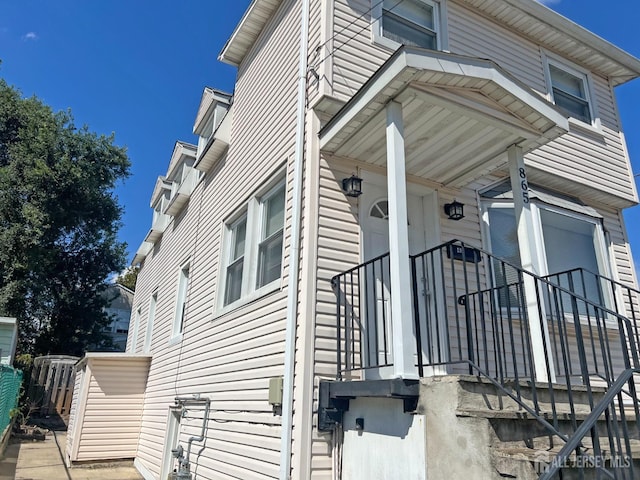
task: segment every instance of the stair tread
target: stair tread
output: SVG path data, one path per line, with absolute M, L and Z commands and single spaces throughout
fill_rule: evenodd
M 478 409 L 460 408 L 455 411 L 458 416 L 489 418 L 504 419 L 531 420 L 536 420 L 536 417 L 525 410 L 505 409 L 496 410 L 492 409 Z M 590 413 L 589 411 L 572 413 L 569 411 L 559 410 L 555 412 L 559 420 L 571 420 L 575 414 L 575 420 L 581 421 L 587 418 Z M 554 419 L 552 411 L 543 411 L 538 414 L 546 420 Z M 635 420 L 635 413 L 632 411 L 625 411 L 626 421 L 631 422 Z

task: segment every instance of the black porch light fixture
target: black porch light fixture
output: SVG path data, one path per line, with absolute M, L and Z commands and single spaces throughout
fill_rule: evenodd
M 464 218 L 464 214 L 463 210 L 464 204 L 461 203 L 454 199 L 453 203 L 448 203 L 444 205 L 444 211 L 448 218 L 456 221 Z
M 356 176 L 355 174 L 350 177 L 342 180 L 342 186 L 343 190 L 347 196 L 354 197 L 359 197 L 362 193 L 362 179 Z

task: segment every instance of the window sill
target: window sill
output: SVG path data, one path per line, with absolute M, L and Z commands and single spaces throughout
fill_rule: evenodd
M 178 344 L 182 342 L 183 336 L 183 335 L 181 332 L 180 334 L 172 336 L 169 340 L 168 344 L 170 345 L 168 346 L 173 346 Z
M 246 296 L 230 304 L 215 310 L 213 314 L 212 320 L 215 320 L 237 310 L 238 310 L 260 299 L 281 290 L 281 278 L 277 279 L 277 280 L 266 285 Z
M 568 121 L 569 123 L 569 132 L 574 134 L 583 136 L 600 142 L 604 142 L 604 134 L 600 126 L 595 126 L 591 124 L 588 124 L 582 121 L 572 117 L 569 117 Z
M 374 34 L 371 40 L 373 45 L 391 50 L 391 51 L 395 51 L 400 48 L 402 44 L 388 38 L 380 35 Z

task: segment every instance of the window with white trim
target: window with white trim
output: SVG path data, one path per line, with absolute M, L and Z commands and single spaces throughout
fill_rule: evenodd
M 542 276 L 552 275 L 580 268 L 609 277 L 609 266 L 606 252 L 604 234 L 601 223 L 598 219 L 538 202 L 532 201 L 531 208 L 534 225 L 534 237 L 531 241 L 532 247 L 537 249 L 540 263 L 537 267 Z M 483 218 L 486 226 L 491 251 L 495 255 L 515 265 L 521 265 L 513 202 L 486 202 Z M 515 269 L 507 267 L 503 268 L 494 265 L 494 274 L 497 285 L 506 285 L 518 283 L 518 275 Z M 584 296 L 594 300 L 601 297 L 600 288 L 594 276 L 585 275 L 584 280 Z M 517 304 L 516 291 L 512 289 L 507 300 L 506 291 L 501 295 L 500 302 L 502 306 L 506 306 L 508 300 L 512 306 Z M 568 275 L 564 275 L 553 281 L 559 281 L 561 286 L 567 288 Z
M 142 309 L 140 306 L 136 311 L 133 317 L 133 324 L 132 333 L 129 345 L 129 353 L 136 353 L 137 344 L 138 338 L 139 325 L 141 320 Z
M 247 215 L 245 214 L 238 220 L 228 227 L 228 241 L 230 244 L 229 254 L 225 277 L 226 281 L 224 306 L 230 304 L 240 299 L 242 292 L 242 286 L 247 228 Z
M 443 2 L 430 0 L 372 0 L 374 4 L 372 9 L 374 21 L 372 26 L 374 42 L 388 46 L 395 49 L 401 45 L 415 46 L 433 50 L 444 49 L 442 18 Z
M 188 286 L 190 269 L 190 265 L 188 263 L 180 267 L 178 279 L 178 286 L 176 298 L 176 303 L 172 336 L 172 338 L 178 337 L 182 334 L 184 327 L 185 316 L 187 301 Z
M 284 182 L 279 182 L 276 186 L 252 198 L 243 211 L 225 226 L 225 245 L 221 291 L 224 292 L 220 307 L 223 308 L 243 301 L 277 285 L 282 275 L 282 267 L 284 232 L 286 191 Z
M 595 116 L 590 93 L 590 84 L 588 74 L 576 68 L 565 65 L 551 59 L 547 59 L 547 79 L 548 87 L 553 103 L 567 113 L 571 117 L 588 124 L 592 124 Z
M 143 351 L 145 353 L 149 353 L 151 344 L 153 330 L 155 319 L 155 314 L 158 296 L 158 292 L 154 292 L 150 300 L 148 316 L 147 321 Z

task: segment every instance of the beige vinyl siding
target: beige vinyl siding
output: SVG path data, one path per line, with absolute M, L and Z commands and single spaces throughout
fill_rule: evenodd
M 283 375 L 286 307 L 286 284 L 290 242 L 292 167 L 294 147 L 296 95 L 300 13 L 298 3 L 288 0 L 281 5 L 239 68 L 234 100 L 234 113 L 230 145 L 225 158 L 206 175 L 193 192 L 184 212 L 168 226 L 160 242 L 146 260 L 139 277 L 134 308 L 142 307 L 142 326 L 138 337 L 144 338 L 150 296 L 157 288 L 158 296 L 152 345 L 153 362 L 149 376 L 137 459 L 155 475 L 159 475 L 169 406 L 173 404 L 175 396 L 198 394 L 211 400 L 211 411 L 207 424 L 205 448 L 199 455 L 191 457 L 192 469 L 205 478 L 267 479 L 279 477 L 281 416 L 274 416 L 268 401 L 269 378 Z M 223 242 L 224 222 L 239 211 L 266 183 L 287 176 L 287 202 L 285 218 L 283 277 L 274 291 L 221 315 L 217 311 Z M 171 341 L 179 267 L 188 259 L 190 268 L 184 330 L 180 343 Z M 181 423 L 178 440 L 185 448 L 188 438 L 198 432 L 199 424 Z
M 357 216 L 357 201 L 353 199 L 347 201 L 340 184 L 341 179 L 348 176 L 355 170 L 353 166 L 340 161 L 321 157 L 320 162 L 317 259 L 317 294 L 315 336 L 315 377 L 334 379 L 336 374 L 336 298 L 331 286 L 331 277 L 360 263 L 360 229 Z M 311 478 L 321 480 L 332 478 L 331 435 L 321 434 L 314 428 L 312 441 Z M 314 397 L 314 412 L 318 408 L 317 393 Z
M 78 397 L 74 399 L 75 407 L 74 424 L 68 449 L 71 462 L 79 462 L 134 458 L 140 431 L 143 401 L 148 370 L 149 358 L 125 356 L 108 358 L 108 353 L 106 358 L 87 358 L 88 367 L 86 371 L 77 375 L 76 382 Z M 83 405 L 82 410 L 77 409 L 79 404 Z
M 78 416 L 81 393 L 81 388 L 83 377 L 85 373 L 85 369 L 77 369 L 74 382 L 72 401 L 69 413 L 69 422 L 67 426 L 67 438 L 65 452 L 65 462 L 68 462 L 71 456 L 74 442 L 76 426 L 78 422 Z
M 615 102 L 607 79 L 592 73 L 590 77 L 593 96 L 592 100 L 601 122 L 601 133 L 579 128 L 579 121 L 572 124 L 570 133 L 527 155 L 526 161 L 531 167 L 556 174 L 555 181 L 549 179 L 546 187 L 561 189 L 568 179 L 591 188 L 591 201 L 611 202 L 610 198 L 597 192 L 602 191 L 618 197 L 623 201 L 633 201 L 635 193 L 620 133 L 621 129 L 617 116 Z M 449 1 L 449 44 L 452 52 L 484 58 L 489 58 L 547 99 L 547 89 L 545 81 L 545 68 L 541 48 L 534 43 L 454 2 Z
M 367 0 L 336 0 L 334 7 L 333 69 L 330 83 L 333 88 L 331 94 L 340 100 L 347 101 L 392 53 L 390 49 L 379 47 L 371 43 L 371 24 L 372 20 L 370 10 L 372 2 Z
M 618 206 L 627 206 L 636 199 L 631 173 L 620 135 L 621 127 L 617 119 L 615 102 L 607 79 L 592 73 L 593 100 L 601 122 L 601 133 L 585 132 L 574 124 L 570 133 L 527 156 L 527 162 L 533 168 L 556 175 L 555 183 L 550 178 L 548 188 L 560 188 L 568 180 L 588 187 L 593 200 Z M 547 96 L 543 53 L 539 46 L 473 11 L 450 0 L 446 3 L 448 7 L 448 39 L 451 52 L 476 57 L 492 59 L 506 71 L 543 96 Z M 373 44 L 371 40 L 371 16 L 368 12 L 372 2 L 364 0 L 340 0 L 335 3 L 335 32 L 331 95 L 346 102 L 391 54 L 391 50 Z

